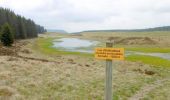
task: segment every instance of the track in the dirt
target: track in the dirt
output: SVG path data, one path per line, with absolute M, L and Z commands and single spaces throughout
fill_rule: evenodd
M 153 84 L 149 84 L 143 87 L 134 95 L 127 100 L 139 100 L 143 99 L 145 95 L 146 95 L 151 91 L 159 87 L 164 85 L 164 82 L 169 81 L 170 81 L 170 78 L 166 78 L 164 79 L 155 81 Z

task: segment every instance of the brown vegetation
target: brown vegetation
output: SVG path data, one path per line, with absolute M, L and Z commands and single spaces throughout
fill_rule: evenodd
M 123 38 L 119 37 L 109 37 L 108 40 L 114 40 L 116 44 L 130 45 L 138 45 L 142 44 L 143 45 L 147 44 L 150 45 L 158 43 L 157 42 L 148 37 L 127 37 Z

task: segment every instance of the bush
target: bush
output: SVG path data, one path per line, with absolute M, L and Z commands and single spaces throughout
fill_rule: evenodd
M 11 27 L 8 23 L 7 23 L 3 25 L 1 31 L 2 29 L 0 39 L 3 45 L 6 46 L 11 46 L 14 41 L 14 34 Z

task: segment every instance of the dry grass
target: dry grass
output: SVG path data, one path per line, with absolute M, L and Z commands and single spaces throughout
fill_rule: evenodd
M 76 56 L 63 56 L 54 58 L 60 63 L 49 62 L 45 62 L 33 60 L 24 60 L 24 59 L 5 56 L 0 56 L 0 86 L 6 86 L 11 88 L 9 89 L 0 89 L 0 97 L 5 97 L 8 95 L 9 98 L 14 98 L 13 95 L 17 95 L 25 100 L 83 100 L 100 100 L 104 99 L 104 85 L 105 71 L 104 62 L 98 61 L 91 58 L 83 58 Z M 139 64 L 141 63 L 119 62 L 114 62 L 113 75 L 114 79 L 113 80 L 113 89 L 115 94 L 114 97 L 121 99 L 126 99 L 134 94 L 141 87 L 146 84 L 149 84 L 154 81 L 166 76 L 164 72 L 162 75 L 163 70 L 160 74 L 157 69 L 152 68 L 147 65 Z M 149 75 L 145 73 L 146 69 L 155 73 L 154 75 Z M 143 70 L 142 72 L 138 72 L 137 69 Z M 10 59 L 16 59 L 14 60 L 8 60 Z

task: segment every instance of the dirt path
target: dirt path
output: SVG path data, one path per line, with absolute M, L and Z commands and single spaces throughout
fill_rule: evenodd
M 164 85 L 164 82 L 169 81 L 170 81 L 170 78 L 166 78 L 164 79 L 155 81 L 153 84 L 150 84 L 146 85 L 139 90 L 138 92 L 128 99 L 129 100 L 142 100 L 140 99 L 144 98 L 145 94 L 146 96 L 151 90 L 152 92 L 152 90 Z

